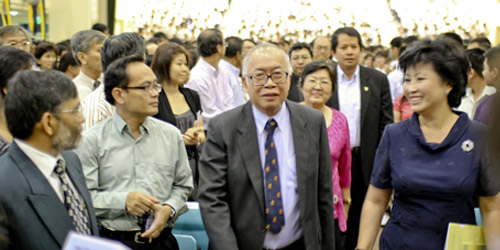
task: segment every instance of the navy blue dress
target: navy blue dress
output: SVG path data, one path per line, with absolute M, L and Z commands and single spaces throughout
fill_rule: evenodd
M 486 128 L 475 121 L 471 121 L 465 113 L 457 112 L 459 118 L 452 128 L 449 134 L 442 143 L 427 143 L 421 131 L 416 113 L 408 120 L 393 124 L 387 126 L 378 147 L 371 179 L 371 185 L 383 189 L 393 188 L 395 193 L 391 217 L 384 230 L 380 240 L 380 249 L 443 249 L 447 230 L 448 222 L 475 224 L 474 208 L 476 196 L 489 196 L 497 194 L 500 189 L 494 177 L 492 168 L 481 155 L 484 150 L 481 142 Z

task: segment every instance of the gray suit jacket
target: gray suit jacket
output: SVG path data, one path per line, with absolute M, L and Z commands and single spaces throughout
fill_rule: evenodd
M 12 143 L 10 150 L 0 158 L 0 200 L 0 204 L 4 207 L 7 218 L 7 225 L 10 243 L 10 249 L 61 249 L 67 235 L 70 230 L 76 231 L 69 216 L 65 206 L 59 199 L 48 181 L 34 164 L 16 143 Z M 86 186 L 80 162 L 75 153 L 71 152 L 65 152 L 61 154 L 65 160 L 67 174 L 87 206 L 91 229 L 94 235 L 98 235 L 97 223 L 89 192 Z
M 204 223 L 212 246 L 214 250 L 262 250 L 265 234 L 265 208 L 264 185 L 261 162 L 259 155 L 257 133 L 251 103 L 246 104 L 217 116 L 211 120 L 208 130 L 208 136 L 203 149 L 199 170 L 199 181 L 198 198 Z M 298 196 L 303 235 L 306 246 L 309 250 L 334 249 L 334 223 L 332 193 L 332 173 L 327 132 L 323 115 L 314 109 L 286 100 L 289 109 L 296 157 Z

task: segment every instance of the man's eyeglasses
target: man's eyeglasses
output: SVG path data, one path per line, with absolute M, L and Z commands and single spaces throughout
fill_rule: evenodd
M 253 75 L 248 76 L 255 86 L 262 86 L 266 84 L 269 78 L 271 78 L 274 83 L 277 84 L 284 84 L 286 81 L 288 76 L 288 72 L 273 72 L 273 73 L 269 75 L 264 73 L 257 73 Z
M 130 87 L 132 86 L 125 86 L 120 88 L 125 89 L 138 89 L 146 91 L 150 94 L 152 94 L 154 90 L 155 91 L 159 93 L 160 93 L 162 89 L 162 85 L 158 84 L 152 84 L 154 85 L 144 86 L 136 86 Z
M 5 44 L 8 46 L 19 48 L 22 47 L 29 47 L 31 43 L 27 41 L 23 41 L 25 42 L 12 42 Z
M 79 105 L 76 109 L 70 110 L 57 110 L 53 112 L 55 113 L 80 113 L 84 110 L 82 110 L 82 106 Z

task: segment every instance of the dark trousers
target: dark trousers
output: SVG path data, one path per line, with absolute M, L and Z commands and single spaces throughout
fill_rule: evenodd
M 172 233 L 172 228 L 165 228 L 158 237 L 152 240 L 150 244 L 149 242 L 143 243 L 137 243 L 134 239 L 135 232 L 121 231 L 112 231 L 102 228 L 100 231 L 100 236 L 103 237 L 119 241 L 126 245 L 134 250 L 179 250 L 178 244 L 175 238 Z
M 368 185 L 365 181 L 363 176 L 363 172 L 361 162 L 361 156 L 359 150 L 352 150 L 352 157 L 351 174 L 352 178 L 351 187 L 351 194 L 352 204 L 349 211 L 349 215 L 347 223 L 347 234 L 345 248 L 347 250 L 352 250 L 356 248 L 359 231 L 361 211 L 365 196 L 367 191 Z
M 340 229 L 338 222 L 338 219 L 335 219 L 335 242 L 336 250 L 344 250 L 346 249 L 345 246 L 346 232 L 342 232 Z

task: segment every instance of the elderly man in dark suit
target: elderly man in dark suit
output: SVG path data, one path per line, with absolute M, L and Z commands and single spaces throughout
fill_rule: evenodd
M 351 189 L 352 205 L 349 211 L 347 230 L 346 249 L 352 250 L 356 247 L 361 209 L 370 179 L 376 150 L 380 139 L 386 125 L 393 122 L 392 102 L 388 80 L 384 74 L 376 70 L 364 67 L 359 65 L 360 54 L 363 47 L 360 34 L 354 28 L 344 27 L 335 31 L 332 37 L 332 51 L 338 62 L 337 67 L 337 87 L 327 105 L 343 112 L 348 117 L 349 130 L 352 154 L 352 165 L 351 170 L 352 180 Z M 344 201 L 346 206 L 351 205 L 351 201 Z
M 6 223 L 10 249 L 61 249 L 65 239 L 70 230 L 88 235 L 99 234 L 90 195 L 87 189 L 79 160 L 74 152 L 62 152 L 75 148 L 81 137 L 81 128 L 84 118 L 80 110 L 80 103 L 74 83 L 62 73 L 54 71 L 26 71 L 17 74 L 9 83 L 5 107 L 5 112 L 9 129 L 14 137 L 14 141 L 7 153 L 0 157 L 0 205 L 4 208 L 7 219 Z
M 243 62 L 243 81 L 250 98 L 250 102 L 220 115 L 211 120 L 208 132 L 208 138 L 204 147 L 201 159 L 199 188 L 198 197 L 205 226 L 214 250 L 297 249 L 334 249 L 334 226 L 331 163 L 325 121 L 321 113 L 311 108 L 285 100 L 289 90 L 291 67 L 286 54 L 275 45 L 261 44 L 250 50 Z

